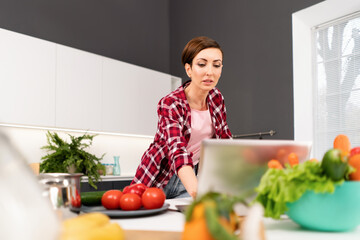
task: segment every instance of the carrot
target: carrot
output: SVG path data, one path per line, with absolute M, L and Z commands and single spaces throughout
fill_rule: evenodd
M 346 153 L 347 155 L 350 152 L 351 148 L 351 144 L 349 139 L 346 135 L 340 134 L 336 136 L 333 143 L 333 148 L 335 149 L 339 149 Z
M 355 172 L 351 173 L 349 177 L 350 177 L 350 180 L 356 181 L 360 181 L 360 154 L 356 154 L 352 156 L 349 159 L 348 163 L 354 168 L 355 168 Z
M 270 168 L 279 169 L 283 169 L 283 167 L 279 161 L 275 159 L 271 159 L 268 163 L 268 167 Z
M 293 152 L 289 154 L 287 158 L 288 158 L 288 161 L 289 163 L 292 167 L 299 164 L 299 160 L 297 154 Z

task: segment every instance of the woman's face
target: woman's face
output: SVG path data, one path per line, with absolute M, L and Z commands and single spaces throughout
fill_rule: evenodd
M 194 58 L 192 62 L 192 66 L 189 64 L 185 64 L 185 69 L 187 74 L 192 81 L 191 85 L 192 84 L 198 88 L 205 91 L 209 91 L 216 86 L 221 75 L 222 69 L 222 53 L 219 49 L 215 48 L 207 48 L 199 52 Z

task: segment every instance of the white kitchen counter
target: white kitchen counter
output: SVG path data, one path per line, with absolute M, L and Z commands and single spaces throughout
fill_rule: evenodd
M 266 231 L 266 239 L 269 240 L 356 240 L 360 239 L 360 226 L 353 231 L 349 232 L 323 232 L 313 231 L 307 230 L 302 228 L 291 220 L 290 219 L 278 220 L 274 220 L 269 218 L 265 218 L 264 223 Z
M 112 221 L 119 223 L 121 227 L 127 230 L 142 230 L 165 231 L 174 231 L 179 232 L 183 231 L 184 222 L 185 222 L 184 214 L 177 211 L 175 205 L 180 204 L 186 204 L 191 202 L 193 198 L 183 198 L 181 199 L 167 199 L 166 203 L 170 204 L 169 209 L 165 212 L 159 214 L 141 217 L 135 218 L 126 218 L 112 219 Z
M 121 176 L 115 175 L 109 175 L 101 176 L 101 182 L 114 181 L 129 181 L 133 180 L 134 176 L 134 174 L 128 174 L 124 175 L 119 175 Z M 88 182 L 88 178 L 87 176 L 83 176 L 82 178 L 81 176 L 81 181 L 84 182 Z
M 275 220 L 269 218 L 265 218 L 264 223 L 266 231 L 266 239 L 269 240 L 338 240 L 356 240 L 360 239 L 360 226 L 352 232 L 322 232 L 312 231 L 304 229 L 289 219 Z M 167 210 L 167 211 L 156 215 L 134 218 L 130 218 L 112 219 L 111 221 L 119 224 L 123 228 L 127 230 L 139 230 L 162 231 L 170 231 L 181 232 L 183 229 L 185 218 L 184 214 L 173 210 Z M 174 200 L 165 200 L 172 206 L 174 205 Z M 175 200 L 177 205 L 179 200 Z
M 142 217 L 126 218 L 112 219 L 111 222 L 117 222 L 123 229 L 130 230 L 138 230 L 159 231 L 172 231 L 179 232 L 183 231 L 183 227 L 185 219 L 184 218 L 184 214 L 182 213 L 170 210 L 167 210 L 166 212 L 154 215 L 146 216 Z

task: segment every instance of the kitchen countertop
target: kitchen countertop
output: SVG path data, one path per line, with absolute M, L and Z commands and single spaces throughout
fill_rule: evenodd
M 109 175 L 101 176 L 101 180 L 102 182 L 113 181 L 129 181 L 133 180 L 134 176 L 134 175 L 127 174 L 125 175 L 119 175 L 121 176 L 115 175 Z M 88 182 L 88 177 L 86 176 L 82 176 L 81 179 L 82 182 Z
M 175 210 L 174 205 L 179 203 L 179 200 L 166 200 L 166 202 L 170 204 L 170 209 L 160 214 L 150 216 L 135 218 L 126 218 L 112 219 L 111 221 L 119 224 L 125 231 L 126 236 L 130 237 L 125 239 L 142 239 L 135 237 L 139 235 L 149 236 L 148 240 L 155 239 L 180 239 L 181 233 L 183 230 L 185 219 L 184 214 Z M 275 220 L 268 218 L 264 218 L 264 223 L 266 231 L 266 239 L 269 240 L 313 240 L 319 240 L 323 239 L 330 240 L 352 240 L 360 238 L 360 226 L 355 230 L 348 232 L 324 232 L 312 231 L 304 229 L 286 217 L 280 220 Z M 173 238 L 169 238 L 172 234 Z
M 268 218 L 264 218 L 264 223 L 266 231 L 266 239 L 269 240 L 305 240 L 303 239 L 310 240 L 354 240 L 360 238 L 360 226 L 356 229 L 350 232 L 323 232 L 307 230 L 301 227 L 289 219 L 276 220 Z

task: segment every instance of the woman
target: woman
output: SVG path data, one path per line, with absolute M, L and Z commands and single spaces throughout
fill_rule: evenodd
M 226 121 L 226 112 L 223 98 L 219 90 L 215 87 L 221 75 L 222 70 L 223 54 L 222 50 L 217 42 L 207 37 L 197 37 L 188 42 L 183 51 L 182 56 L 182 61 L 186 72 L 190 80 L 168 95 L 161 99 L 158 105 L 158 126 L 154 141 L 146 151 L 143 156 L 132 183 L 142 183 L 148 186 L 158 187 L 163 189 L 167 198 L 188 197 L 190 196 L 195 197 L 197 192 L 197 184 L 196 171 L 199 158 L 201 141 L 207 138 L 231 138 L 231 134 Z

